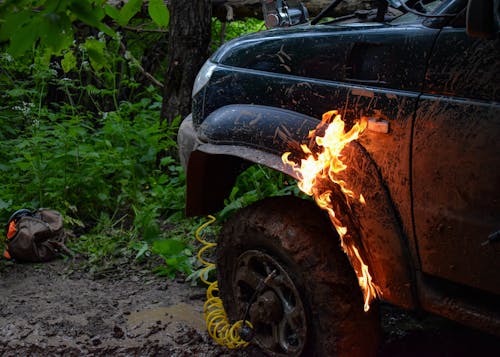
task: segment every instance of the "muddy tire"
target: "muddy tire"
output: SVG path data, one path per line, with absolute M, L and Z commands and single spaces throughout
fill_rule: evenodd
M 367 314 L 363 310 L 362 295 L 355 275 L 345 255 L 340 248 L 337 235 L 328 219 L 314 203 L 288 196 L 267 199 L 243 209 L 227 221 L 222 230 L 217 248 L 217 271 L 221 297 L 229 317 L 234 321 L 242 319 L 252 296 L 258 288 L 258 282 L 266 278 L 273 270 L 275 275 L 262 290 L 257 293 L 249 313 L 250 320 L 255 327 L 253 341 L 271 355 L 356 356 L 372 356 L 376 354 L 380 333 L 378 308 L 374 305 Z

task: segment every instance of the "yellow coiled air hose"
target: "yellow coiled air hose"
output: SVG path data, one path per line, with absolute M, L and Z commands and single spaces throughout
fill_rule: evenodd
M 207 227 L 216 221 L 215 217 L 208 215 L 209 220 L 200 226 L 196 231 L 195 235 L 197 240 L 202 244 L 202 248 L 198 251 L 197 258 L 205 267 L 201 270 L 200 279 L 208 286 L 206 295 L 207 299 L 204 305 L 204 317 L 209 334 L 215 342 L 230 349 L 236 349 L 243 348 L 249 345 L 249 342 L 242 339 L 239 334 L 241 328 L 245 323 L 248 327 L 253 328 L 252 324 L 248 321 L 239 320 L 233 324 L 230 323 L 225 312 L 222 301 L 218 296 L 218 285 L 217 281 L 211 282 L 207 280 L 208 274 L 210 270 L 215 269 L 215 264 L 210 262 L 203 258 L 203 253 L 209 249 L 215 247 L 216 243 L 205 241 L 204 234 L 200 233 Z

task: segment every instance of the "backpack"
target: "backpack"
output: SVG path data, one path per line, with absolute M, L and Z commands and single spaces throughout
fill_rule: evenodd
M 6 246 L 4 253 L 4 258 L 33 262 L 45 262 L 62 256 L 63 253 L 71 255 L 71 252 L 65 247 L 64 243 L 66 235 L 63 226 L 63 220 L 62 216 L 58 211 L 47 209 L 40 209 L 33 211 L 26 209 L 22 209 L 15 212 L 10 218 L 7 223 Z

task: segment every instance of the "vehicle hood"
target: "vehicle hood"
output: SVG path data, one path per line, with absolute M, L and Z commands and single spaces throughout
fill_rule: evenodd
M 279 74 L 333 80 L 339 80 L 343 78 L 346 70 L 345 65 L 354 43 L 362 41 L 366 31 L 378 31 L 382 37 L 393 30 L 391 26 L 380 24 L 358 24 L 354 26 L 315 26 L 307 25 L 288 28 L 282 28 L 264 31 L 240 37 L 225 44 L 212 56 L 211 60 L 221 65 L 268 72 Z

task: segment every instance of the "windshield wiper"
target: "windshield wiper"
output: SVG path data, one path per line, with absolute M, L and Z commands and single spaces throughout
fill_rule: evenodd
M 316 24 L 322 19 L 325 17 L 343 1 L 344 0 L 335 0 L 331 3 L 325 8 L 311 21 L 311 25 L 315 25 Z
M 383 0 L 378 2 L 377 3 L 377 13 L 375 21 L 380 22 L 384 22 L 384 16 L 387 11 L 389 4 L 400 10 L 424 17 L 431 18 L 453 17 L 458 14 L 444 14 L 436 15 L 424 13 L 425 9 L 422 5 L 419 0 Z M 334 0 L 324 9 L 311 21 L 311 26 L 316 24 L 325 17 L 326 17 L 344 0 Z M 408 7 L 407 1 L 410 5 Z M 416 7 L 416 9 L 411 7 Z
M 311 21 L 311 25 L 315 25 L 322 19 L 330 14 L 343 0 L 335 0 L 331 3 L 324 9 Z M 388 0 L 377 1 L 377 13 L 375 19 L 376 22 L 384 22 L 384 18 L 387 11 L 389 5 Z M 348 16 L 341 17 L 335 20 L 341 20 L 347 18 L 351 18 L 356 15 L 346 15 Z
M 403 0 L 398 2 L 400 3 L 400 4 L 403 9 L 408 12 L 416 15 L 419 16 L 430 18 L 454 17 L 458 15 L 459 14 L 448 14 L 446 13 L 438 15 L 426 14 L 425 9 L 420 2 L 415 2 L 415 4 L 413 4 L 413 8 L 407 5 L 405 1 Z M 420 6 L 417 10 L 416 8 L 417 4 Z

